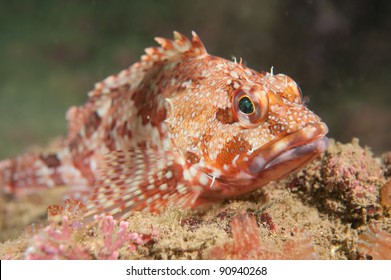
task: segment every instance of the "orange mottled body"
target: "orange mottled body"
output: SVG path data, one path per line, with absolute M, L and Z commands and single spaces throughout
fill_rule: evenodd
M 5 191 L 18 194 L 41 187 L 49 187 L 64 184 L 86 191 L 89 216 L 100 211 L 126 218 L 132 210 L 143 210 L 158 211 L 170 203 L 185 207 L 193 207 L 249 192 L 269 182 L 280 178 L 300 168 L 327 148 L 327 126 L 303 104 L 300 89 L 292 79 L 282 74 L 259 73 L 246 67 L 242 64 L 209 55 L 194 32 L 192 42 L 179 33 L 174 33 L 176 41 L 160 38 L 156 39 L 161 46 L 147 49 L 140 61 L 116 75 L 111 76 L 96 85 L 94 90 L 89 93 L 89 101 L 81 107 L 72 107 L 67 114 L 69 132 L 64 142 L 51 153 L 31 153 L 0 162 L 0 185 Z

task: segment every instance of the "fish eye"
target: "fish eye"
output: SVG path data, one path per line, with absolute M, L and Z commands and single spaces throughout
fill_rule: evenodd
M 244 96 L 240 98 L 239 103 L 239 110 L 245 114 L 248 115 L 253 114 L 255 111 L 254 105 L 250 98 L 248 96 Z
M 249 128 L 257 126 L 264 120 L 267 115 L 268 109 L 268 98 L 267 93 L 263 90 L 256 86 L 250 87 L 243 86 L 238 89 L 234 92 L 232 101 L 233 105 L 232 108 L 234 116 L 241 126 Z

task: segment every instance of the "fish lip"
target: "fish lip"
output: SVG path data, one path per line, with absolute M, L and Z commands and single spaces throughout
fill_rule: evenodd
M 282 153 L 275 158 L 263 168 L 268 169 L 278 164 L 286 161 L 295 159 L 312 153 L 312 154 L 317 155 L 323 152 L 327 149 L 329 143 L 329 139 L 325 136 L 323 137 L 315 140 L 306 144 L 292 148 Z
M 298 168 L 302 166 L 300 159 L 302 158 L 306 158 L 305 163 L 309 161 L 326 150 L 328 146 L 328 139 L 325 135 L 329 132 L 326 124 L 322 122 L 310 124 L 293 133 L 287 135 L 265 148 L 261 148 L 253 153 L 246 173 L 256 176 L 273 167 L 275 167 L 279 164 L 290 161 L 297 160 L 298 164 Z

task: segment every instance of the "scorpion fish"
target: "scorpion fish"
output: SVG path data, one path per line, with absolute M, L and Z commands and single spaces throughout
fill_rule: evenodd
M 89 101 L 80 107 L 71 107 L 66 114 L 68 133 L 62 142 L 49 151 L 31 151 L 11 159 L 0 161 L 0 191 L 16 195 L 61 185 L 70 186 L 70 193 L 84 194 L 89 216 L 102 212 L 124 219 L 133 211 L 145 211 L 158 212 L 170 205 L 186 208 L 204 207 L 222 199 L 234 197 L 251 192 L 272 181 L 283 177 L 301 168 L 324 151 L 328 147 L 327 125 L 303 103 L 300 89 L 294 80 L 284 74 L 260 73 L 248 68 L 240 61 L 231 61 L 208 54 L 199 37 L 193 31 L 191 40 L 174 31 L 174 40 L 155 38 L 160 46 L 147 48 L 139 61 L 128 68 L 99 82 L 89 94 Z

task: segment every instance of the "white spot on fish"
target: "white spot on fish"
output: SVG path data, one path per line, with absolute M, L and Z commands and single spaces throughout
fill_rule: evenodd
M 199 181 L 201 184 L 206 186 L 207 185 L 209 181 L 207 175 L 205 174 L 201 174 L 199 180 Z
M 165 175 L 166 179 L 168 179 L 168 180 L 172 178 L 173 176 L 173 174 L 171 170 L 169 170 Z
M 166 191 L 168 187 L 169 186 L 165 183 L 161 185 L 160 184 L 159 189 L 162 191 Z
M 238 73 L 234 71 L 231 71 L 230 74 L 233 78 L 238 79 L 239 77 Z

